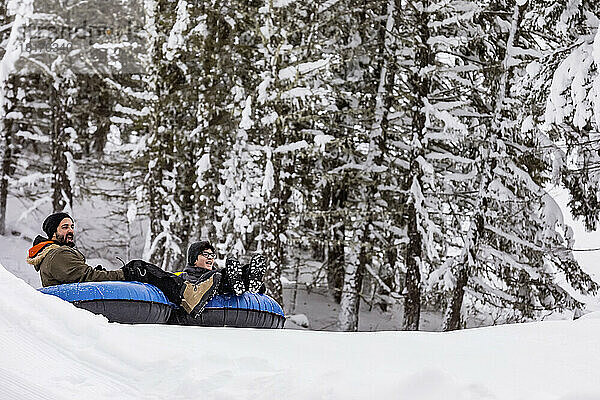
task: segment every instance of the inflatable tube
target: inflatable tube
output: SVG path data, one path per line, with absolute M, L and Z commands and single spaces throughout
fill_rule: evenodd
M 58 285 L 41 288 L 40 292 L 58 297 L 73 304 L 77 307 L 85 309 L 94 313 L 103 315 L 111 322 L 135 324 L 157 324 L 166 323 L 171 313 L 172 305 L 166 298 L 163 292 L 151 284 L 136 282 L 106 281 L 108 282 L 88 282 Z
M 225 294 L 219 295 L 215 295 L 207 304 L 203 312 L 196 318 L 191 317 L 181 309 L 175 309 L 172 313 L 168 323 L 173 324 L 203 326 L 223 327 L 274 328 L 274 329 L 283 328 L 285 317 L 281 306 L 273 299 L 266 295 L 246 292 L 239 296 Z

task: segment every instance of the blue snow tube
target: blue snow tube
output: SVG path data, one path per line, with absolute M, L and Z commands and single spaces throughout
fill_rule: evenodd
M 267 295 L 246 292 L 239 296 L 228 294 L 215 295 L 207 304 L 203 312 L 198 317 L 193 318 L 180 308 L 173 310 L 168 323 L 172 324 L 219 327 L 225 327 L 272 328 L 274 329 L 283 328 L 285 320 L 284 312 L 279 304 L 273 299 Z
M 104 282 L 84 282 L 45 287 L 37 290 L 43 293 L 56 296 L 77 306 L 97 314 L 102 314 L 112 322 L 135 324 L 157 324 L 166 323 L 171 313 L 172 305 L 167 299 L 162 291 L 152 285 L 138 282 L 106 281 Z

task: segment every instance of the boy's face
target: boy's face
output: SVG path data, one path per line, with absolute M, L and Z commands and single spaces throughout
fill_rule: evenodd
M 204 268 L 210 270 L 214 269 L 213 268 L 215 258 L 215 254 L 212 250 L 208 249 L 206 249 L 199 254 L 195 263 L 194 266 L 200 268 Z

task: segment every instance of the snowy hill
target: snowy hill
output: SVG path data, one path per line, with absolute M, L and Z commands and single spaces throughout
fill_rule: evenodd
M 558 321 L 485 328 L 449 333 L 397 332 L 345 333 L 164 326 L 135 326 L 110 324 L 102 317 L 80 310 L 57 298 L 41 294 L 0 265 L 0 399 L 141 399 L 250 399 L 365 399 L 553 399 L 567 400 L 600 398 L 600 384 L 597 377 L 600 366 L 600 321 L 591 314 L 577 321 Z

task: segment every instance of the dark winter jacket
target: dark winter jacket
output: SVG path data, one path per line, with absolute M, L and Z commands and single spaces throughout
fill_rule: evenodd
M 223 271 L 214 267 L 211 271 L 205 268 L 193 267 L 187 266 L 182 272 L 176 273 L 181 277 L 190 282 L 196 283 L 205 279 L 213 273 L 213 271 L 218 271 L 223 273 Z
M 220 272 L 222 276 L 219 285 L 217 289 L 217 293 L 220 294 L 232 293 L 233 291 L 228 282 L 228 278 L 225 269 L 214 268 L 211 270 L 204 268 L 188 266 L 181 272 L 174 273 L 187 281 L 194 283 L 197 283 L 209 278 L 210 275 L 216 272 Z
M 35 267 L 36 270 L 40 272 L 41 282 L 44 287 L 48 286 L 68 283 L 124 280 L 125 278 L 122 270 L 107 271 L 102 268 L 95 268 L 87 264 L 84 255 L 73 247 L 62 245 L 50 240 L 39 240 L 39 236 L 34 242 L 34 246 L 28 252 L 27 262 Z

